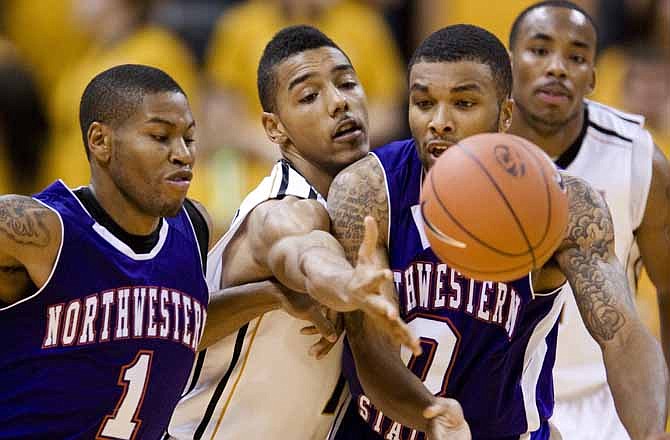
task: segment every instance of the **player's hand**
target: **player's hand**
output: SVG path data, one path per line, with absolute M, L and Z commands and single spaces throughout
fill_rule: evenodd
M 393 282 L 392 272 L 386 268 L 380 268 L 375 256 L 377 248 L 378 232 L 377 222 L 369 216 L 364 219 L 365 230 L 363 241 L 359 249 L 357 262 L 352 279 L 347 287 L 352 304 L 372 318 L 380 328 L 396 343 L 407 347 L 416 355 L 421 355 L 421 348 L 419 340 L 399 315 L 398 304 L 382 294 L 384 284 Z
M 648 437 L 647 440 L 670 440 L 670 433 L 657 433 L 659 434 L 655 434 Z
M 460 404 L 455 399 L 441 398 L 437 397 L 433 404 L 424 410 L 423 416 L 429 420 L 429 427 L 426 433 L 427 440 L 471 440 L 471 435 L 469 427 L 466 421 Z
M 336 330 L 334 325 L 325 314 L 324 307 L 313 299 L 309 295 L 292 291 L 279 283 L 276 283 L 280 291 L 279 297 L 281 302 L 282 309 L 294 318 L 311 322 L 315 330 L 313 334 L 321 334 L 325 340 L 333 343 L 337 341 L 339 334 Z
M 335 328 L 337 336 L 335 340 L 323 337 L 311 346 L 308 352 L 309 355 L 314 357 L 319 360 L 325 357 L 335 345 L 344 329 L 344 318 L 342 313 L 327 309 L 326 316 Z M 313 335 L 320 334 L 320 332 L 315 325 L 301 328 L 301 334 L 306 335 Z

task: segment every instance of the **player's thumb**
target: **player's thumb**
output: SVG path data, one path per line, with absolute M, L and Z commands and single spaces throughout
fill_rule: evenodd
M 439 415 L 443 415 L 450 426 L 457 427 L 465 422 L 463 411 L 459 402 L 453 399 L 445 398 L 437 398 L 434 402 L 423 411 L 423 416 L 427 419 L 432 419 Z

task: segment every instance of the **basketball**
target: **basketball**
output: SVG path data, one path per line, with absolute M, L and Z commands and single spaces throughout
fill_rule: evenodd
M 508 134 L 490 133 L 472 136 L 451 147 L 440 156 L 427 175 L 422 186 L 421 203 L 425 232 L 433 250 L 440 259 L 464 275 L 478 280 L 507 281 L 517 279 L 542 266 L 551 256 L 564 237 L 568 216 L 567 194 L 562 178 L 552 162 L 541 149 L 525 139 Z

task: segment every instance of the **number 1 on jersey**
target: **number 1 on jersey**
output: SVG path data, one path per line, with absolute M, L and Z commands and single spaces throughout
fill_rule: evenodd
M 113 414 L 105 417 L 98 432 L 97 439 L 110 439 L 129 440 L 133 439 L 141 424 L 141 420 L 137 417 L 146 391 L 153 355 L 153 351 L 145 350 L 140 350 L 132 362 L 122 367 L 117 384 L 123 387 L 124 391 Z

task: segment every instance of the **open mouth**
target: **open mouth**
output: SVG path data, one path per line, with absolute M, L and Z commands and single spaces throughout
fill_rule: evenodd
M 337 142 L 348 142 L 352 141 L 356 139 L 362 134 L 362 130 L 360 125 L 357 121 L 352 118 L 348 118 L 338 124 L 332 136 L 333 140 Z
M 436 158 L 440 156 L 453 144 L 448 142 L 442 141 L 430 141 L 427 145 L 427 151 L 432 157 Z

